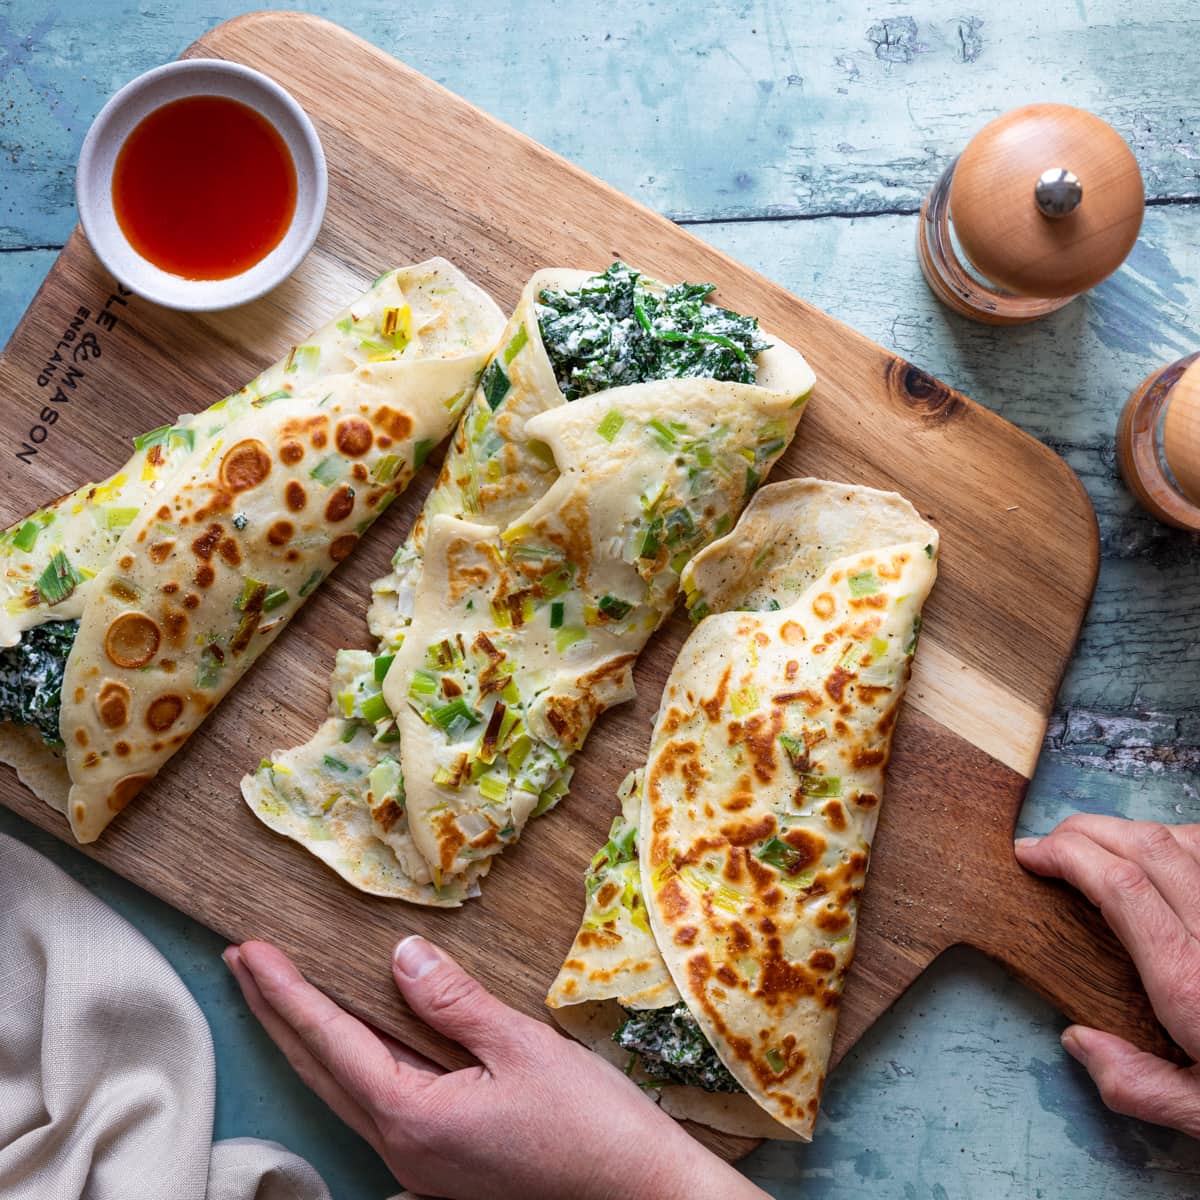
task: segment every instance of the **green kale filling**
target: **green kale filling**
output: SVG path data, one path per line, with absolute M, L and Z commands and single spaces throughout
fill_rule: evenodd
M 593 276 L 575 290 L 542 289 L 537 310 L 542 339 L 564 396 L 570 401 L 609 388 L 665 378 L 704 377 L 733 382 L 754 383 L 757 367 L 755 356 L 770 345 L 761 336 L 756 318 L 741 315 L 704 302 L 716 285 L 680 283 L 655 293 L 645 286 L 640 273 L 618 261 L 601 274 Z
M 712 1092 L 742 1093 L 743 1089 L 720 1060 L 685 1003 L 681 1002 L 673 1006 L 647 1010 L 627 1010 L 628 1018 L 613 1035 L 613 1040 L 622 1047 L 636 1054 L 646 1075 L 655 1083 L 691 1085 Z
M 79 629 L 78 619 L 45 623 L 27 631 L 16 645 L 0 650 L 0 720 L 36 727 L 47 745 L 60 745 L 62 741 L 59 729 L 62 686 L 67 659 Z

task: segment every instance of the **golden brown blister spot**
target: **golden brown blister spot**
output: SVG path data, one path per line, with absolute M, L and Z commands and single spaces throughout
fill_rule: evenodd
M 369 476 L 366 466 L 361 463 L 354 463 L 351 470 L 351 475 L 354 480 L 361 483 L 366 482 Z
M 283 442 L 280 448 L 280 458 L 285 465 L 293 466 L 299 463 L 304 456 L 305 450 L 302 443 L 293 439 L 288 439 Z
M 215 570 L 210 564 L 204 563 L 196 572 L 194 576 L 194 581 L 198 587 L 205 589 L 211 586 L 215 580 L 216 576 Z M 194 605 L 189 605 L 189 607 L 194 607 Z
M 359 418 L 349 418 L 338 423 L 335 432 L 335 444 L 338 450 L 347 457 L 352 458 L 360 457 L 368 452 L 373 444 L 374 436 L 370 424 Z
M 806 639 L 806 634 L 802 626 L 791 619 L 783 623 L 780 629 L 780 635 L 783 642 L 789 645 L 802 644 Z
M 125 669 L 137 669 L 149 663 L 157 653 L 161 642 L 161 632 L 157 624 L 146 614 L 138 612 L 127 612 L 116 618 L 109 627 L 105 639 L 106 654 L 114 664 Z
M 273 523 L 267 531 L 267 541 L 274 546 L 284 546 L 294 536 L 295 528 L 291 521 L 280 520 Z
M 846 686 L 849 681 L 856 678 L 855 674 L 846 670 L 840 666 L 836 666 L 824 684 L 825 690 L 832 700 L 839 704 L 843 701 Z
M 343 483 L 331 495 L 326 503 L 325 512 L 326 520 L 333 524 L 343 521 L 353 512 L 355 494 L 353 488 Z
M 411 418 L 406 414 L 385 406 L 377 409 L 373 418 L 375 424 L 396 441 L 404 440 L 411 433 L 413 426 Z
M 836 607 L 835 601 L 832 593 L 822 592 L 815 597 L 812 603 L 812 608 L 815 615 L 822 620 L 827 620 L 833 617 Z
M 183 601 L 185 608 L 192 610 L 196 609 L 200 603 L 200 596 L 195 593 L 188 593 L 185 597 Z
M 272 463 L 267 447 L 257 439 L 245 439 L 234 446 L 223 456 L 220 468 L 220 478 L 225 487 L 236 493 L 251 489 L 262 483 L 269 475 Z
M 97 696 L 96 704 L 97 714 L 102 724 L 111 731 L 121 728 L 128 722 L 131 694 L 130 689 L 122 682 L 110 680 L 104 683 Z
M 75 731 L 74 737 L 78 745 L 85 748 L 89 743 L 89 736 L 86 730 L 82 728 L 80 728 Z
M 163 624 L 167 639 L 171 644 L 178 647 L 181 643 L 188 627 L 188 618 L 185 612 L 174 609 L 167 609 L 163 617 Z
M 147 552 L 151 561 L 157 565 L 163 563 L 170 555 L 174 548 L 175 544 L 174 538 L 153 543 L 149 546 Z
M 109 584 L 109 593 L 118 599 L 126 603 L 135 603 L 139 598 L 138 590 L 124 580 L 116 579 Z
M 143 773 L 125 776 L 114 785 L 107 799 L 108 806 L 112 812 L 119 812 L 153 779 L 152 775 Z
M 132 566 L 134 562 L 133 556 L 127 553 L 121 557 L 118 564 L 121 570 L 129 570 Z
M 331 544 L 329 550 L 330 558 L 335 562 L 340 562 L 349 555 L 357 543 L 359 537 L 352 532 L 338 536 Z
M 290 511 L 295 512 L 301 511 L 306 507 L 307 498 L 304 486 L 296 480 L 288 481 L 285 491 L 285 501 Z
M 433 822 L 437 836 L 440 867 L 445 872 L 449 872 L 452 868 L 459 851 L 465 843 L 465 837 L 459 827 L 454 814 L 449 810 L 434 817 Z
M 193 540 L 191 547 L 194 554 L 198 559 L 206 562 L 211 559 L 223 535 L 223 527 L 219 524 L 211 524 L 204 533 Z
M 158 697 L 148 706 L 145 718 L 147 726 L 156 732 L 164 732 L 172 726 L 182 713 L 184 706 L 184 699 L 176 693 L 168 693 Z
M 119 739 L 114 746 L 114 751 L 118 757 L 128 757 L 131 752 L 131 748 L 128 742 Z
M 219 542 L 218 551 L 221 558 L 228 566 L 235 567 L 240 566 L 242 559 L 241 552 L 237 540 L 227 535 Z

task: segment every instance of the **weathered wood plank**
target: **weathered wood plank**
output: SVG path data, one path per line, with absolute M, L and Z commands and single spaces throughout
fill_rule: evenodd
M 601 6 L 526 0 L 519 5 L 397 5 L 390 0 L 285 4 L 328 15 L 652 207 L 676 217 L 700 218 L 912 209 L 973 132 L 989 117 L 1028 99 L 1061 100 L 1094 109 L 1131 139 L 1154 197 L 1200 196 L 1195 141 L 1200 119 L 1200 89 L 1180 86 L 1179 49 L 1197 36 L 1192 0 L 1164 0 L 1143 11 L 1117 0 L 1052 5 L 860 0 L 814 5 L 803 0 L 716 0 L 704 6 L 617 0 Z M 204 28 L 244 10 L 241 0 L 170 6 L 64 0 L 49 11 L 43 0 L 7 0 L 0 13 L 0 248 L 62 243 L 73 222 L 73 168 L 86 127 L 109 93 L 139 72 L 177 55 Z

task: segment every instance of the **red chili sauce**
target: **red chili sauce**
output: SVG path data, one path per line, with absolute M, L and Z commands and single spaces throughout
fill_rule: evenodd
M 224 280 L 247 270 L 277 247 L 288 229 L 295 210 L 297 188 L 295 168 L 288 147 L 274 126 L 249 106 L 221 96 L 193 96 L 173 101 L 148 114 L 129 134 L 117 156 L 111 183 L 114 211 L 124 235 L 138 253 L 164 271 L 193 280 Z

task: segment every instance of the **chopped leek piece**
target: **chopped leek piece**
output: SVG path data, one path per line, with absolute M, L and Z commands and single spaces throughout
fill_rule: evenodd
M 413 469 L 414 473 L 421 469 L 436 444 L 435 440 L 431 439 L 421 439 L 415 443 L 413 450 Z
M 303 598 L 308 596 L 311 592 L 322 581 L 323 573 L 318 569 L 313 571 L 301 586 L 299 590 L 299 595 Z
M 268 589 L 266 584 L 254 578 L 248 578 L 243 581 L 243 586 L 240 594 L 233 604 L 238 611 L 245 611 L 257 594 L 260 600 L 264 598 Z
M 290 594 L 286 589 L 280 588 L 275 588 L 268 591 L 263 600 L 262 607 L 263 612 L 270 612 L 284 605 L 290 598 Z
M 696 525 L 689 511 L 682 507 L 667 515 L 665 525 L 667 543 L 673 547 L 694 536 L 696 531 Z
M 434 695 L 439 688 L 439 681 L 437 676 L 431 672 L 423 669 L 417 669 L 413 671 L 408 690 L 409 698 Z
M 507 792 L 507 782 L 502 775 L 489 773 L 480 777 L 478 781 L 478 788 L 481 795 L 487 800 L 494 802 L 501 802 L 505 799 Z
M 651 430 L 655 441 L 665 450 L 669 451 L 675 448 L 677 440 L 676 433 L 665 423 L 658 419 L 651 419 L 646 426 Z
M 385 797 L 393 797 L 403 806 L 404 800 L 404 790 L 401 769 L 396 759 L 390 756 L 384 756 L 368 775 L 368 785 L 373 795 L 376 806 Z
M 358 730 L 358 726 L 353 723 L 348 723 L 342 732 L 339 739 L 341 743 L 345 744 L 353 741 L 357 734 Z
M 633 607 L 631 603 L 606 594 L 598 602 L 599 611 L 613 620 L 621 620 L 628 616 Z
M 223 668 L 223 651 L 213 643 L 204 648 L 200 656 L 196 676 L 196 686 L 201 689 L 208 689 L 216 686 L 220 670 Z
M 323 459 L 310 473 L 310 477 L 327 486 L 331 486 L 343 476 L 347 462 L 338 455 L 330 455 Z
M 571 646 L 587 638 L 587 629 L 576 626 L 571 626 L 558 629 L 556 636 L 556 648 L 558 653 L 562 653 Z
M 362 719 L 367 722 L 373 724 L 392 716 L 391 711 L 381 693 L 376 693 L 361 701 L 360 712 Z
M 860 597 L 877 593 L 881 586 L 878 578 L 873 570 L 867 569 L 851 574 L 848 578 L 849 589 L 852 596 Z
M 550 619 L 550 627 L 556 629 L 561 628 L 563 621 L 565 606 L 563 602 L 556 601 L 551 604 Z
M 884 638 L 878 636 L 874 636 L 869 644 L 869 651 L 873 659 L 877 659 L 886 654 L 889 648 L 888 641 Z
M 801 741 L 787 734 L 779 734 L 779 740 L 792 765 L 799 770 L 802 765 L 807 765 L 808 761 L 807 749 Z
M 714 536 L 719 537 L 724 535 L 730 527 L 731 521 L 731 516 L 727 513 L 723 513 L 718 518 L 714 525 Z
M 494 359 L 483 375 L 480 385 L 490 408 L 495 411 L 501 404 L 511 387 L 510 381 L 499 361 Z
M 790 875 L 796 875 L 809 863 L 805 855 L 777 836 L 772 836 L 756 853 L 756 857 L 761 861 L 776 867 Z
M 776 1047 L 771 1047 L 765 1052 L 764 1057 L 767 1063 L 775 1074 L 779 1075 L 784 1073 L 787 1068 L 787 1059 L 780 1049 Z
M 933 559 L 933 544 L 927 544 L 924 546 L 924 550 L 928 558 Z
M 108 507 L 103 510 L 105 527 L 112 531 L 122 530 L 130 525 L 141 510 L 136 507 Z
M 37 580 L 35 587 L 46 603 L 51 606 L 60 603 L 70 596 L 82 580 L 60 548 L 53 553 L 47 566 Z
M 599 423 L 596 429 L 597 434 L 611 444 L 625 423 L 625 418 L 615 410 L 610 410 Z
M 431 722 L 448 733 L 464 730 L 482 721 L 480 715 L 468 705 L 462 697 L 457 697 L 448 704 L 431 709 L 429 715 Z
M 731 698 L 731 705 L 734 715 L 739 718 L 743 717 L 754 711 L 759 707 L 760 699 L 756 688 L 751 684 L 734 692 Z
M 158 445 L 165 445 L 171 440 L 176 440 L 185 443 L 189 451 L 194 450 L 195 442 L 194 429 L 165 425 L 133 438 L 133 444 L 135 449 L 140 451 Z
M 32 520 L 27 520 L 13 537 L 12 544 L 17 548 L 28 553 L 33 549 L 42 528 L 38 523 Z
M 921 628 L 921 617 L 919 613 L 914 617 L 912 634 L 910 639 L 905 648 L 905 654 L 910 656 L 914 654 L 919 640 Z
M 745 478 L 745 494 L 748 496 L 753 493 L 760 483 L 761 477 L 758 472 L 751 467 L 747 467 Z
M 573 564 L 565 564 L 543 578 L 539 584 L 539 590 L 544 598 L 554 598 L 566 592 L 571 586 L 575 569 Z
M 382 683 L 386 677 L 388 670 L 395 658 L 394 654 L 378 656 L 374 661 L 373 675 L 376 682 Z
M 345 773 L 350 771 L 350 766 L 344 761 L 326 752 L 323 756 L 323 763 L 325 767 Z
M 510 364 L 515 356 L 527 344 L 528 336 L 526 327 L 523 323 L 503 351 L 503 358 L 505 365 Z
M 320 347 L 313 345 L 304 345 L 302 346 L 294 347 L 288 357 L 285 373 L 295 373 L 302 369 L 307 370 L 315 370 L 320 356 Z
M 289 397 L 292 393 L 286 389 L 280 389 L 268 394 L 257 397 L 252 403 L 253 407 L 260 408 L 267 404 L 283 398 Z M 217 427 L 209 433 L 215 432 Z
M 340 320 L 336 323 L 336 327 L 342 334 L 349 334 L 353 327 L 354 321 L 353 317 L 347 317 Z
M 841 777 L 809 773 L 800 775 L 800 790 L 807 796 L 811 798 L 824 798 L 837 797 L 841 795 Z
M 387 454 L 378 460 L 372 469 L 372 476 L 377 482 L 386 483 L 392 482 L 399 472 L 403 464 L 403 459 L 397 454 Z

